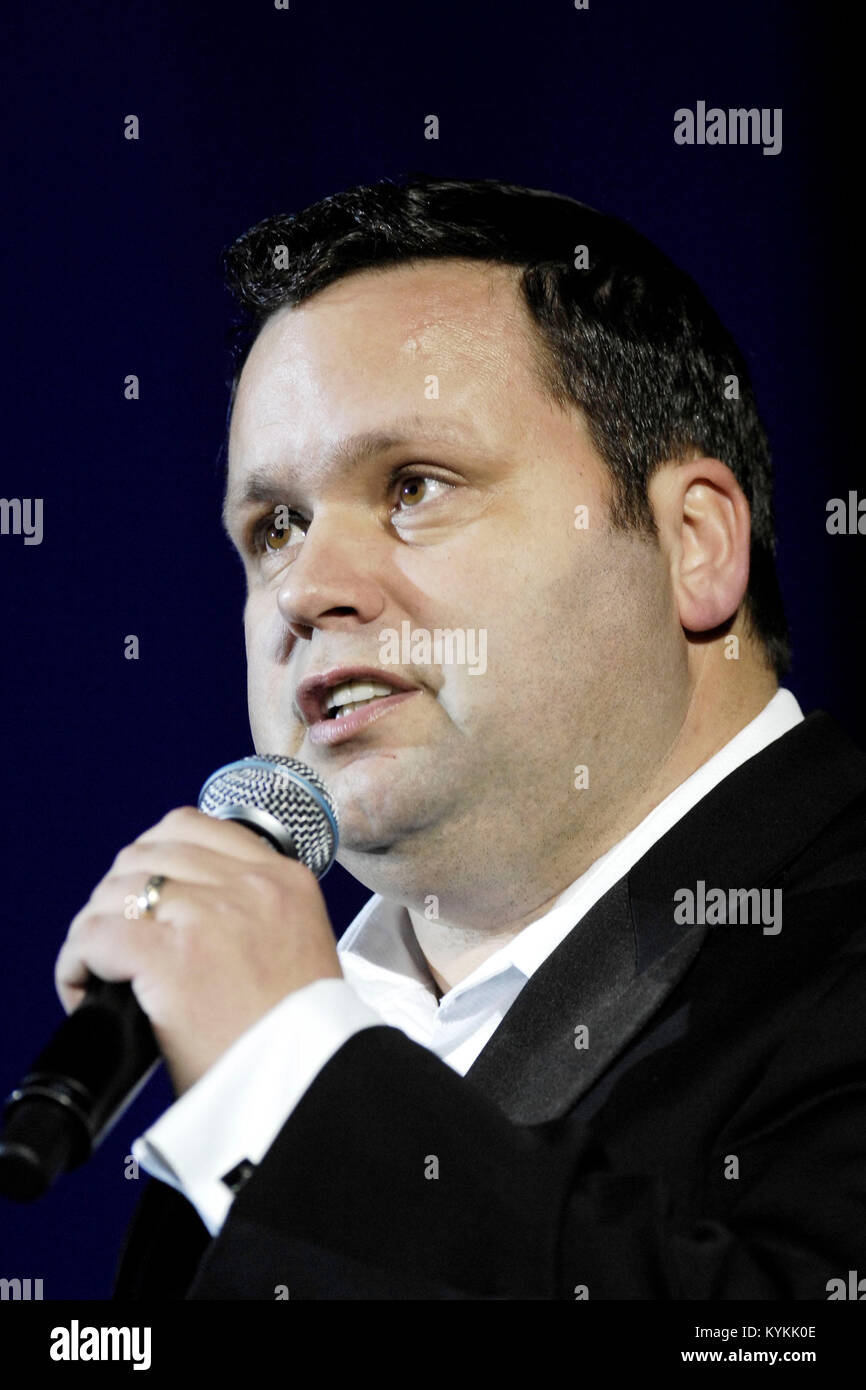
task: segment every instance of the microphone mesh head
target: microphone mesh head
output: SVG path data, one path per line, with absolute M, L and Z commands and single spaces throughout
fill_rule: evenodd
M 336 854 L 338 842 L 338 820 L 336 807 L 325 785 L 314 771 L 300 760 L 280 755 L 250 756 L 220 768 L 206 780 L 199 795 L 198 808 L 211 816 L 242 822 L 266 835 L 278 849 L 303 863 L 319 878 L 330 868 Z

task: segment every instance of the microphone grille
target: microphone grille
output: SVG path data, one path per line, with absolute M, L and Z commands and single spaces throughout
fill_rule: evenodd
M 312 769 L 300 760 L 281 755 L 252 755 L 217 769 L 205 782 L 199 795 L 198 808 L 211 816 L 239 821 L 264 834 L 282 852 L 302 862 L 320 879 L 330 867 L 336 854 L 338 842 L 338 819 L 336 807 L 324 783 Z

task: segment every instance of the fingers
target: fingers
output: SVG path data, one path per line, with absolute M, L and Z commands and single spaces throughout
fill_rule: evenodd
M 127 905 L 131 895 L 137 899 L 149 878 L 156 873 L 168 879 L 209 887 L 226 883 L 227 874 L 259 865 L 272 869 L 275 851 L 269 844 L 241 825 L 217 820 L 187 806 L 173 811 L 118 854 L 108 872 L 94 890 L 88 905 L 96 911 L 110 911 L 116 904 Z M 125 915 L 134 917 L 137 913 L 128 911 Z
M 165 932 L 165 926 L 151 918 L 127 922 L 119 912 L 88 913 L 80 913 L 74 920 L 55 965 L 55 985 L 64 1008 L 69 1012 L 80 1003 L 91 975 L 112 982 L 132 979 L 146 961 L 162 948 L 160 934 Z
M 90 899 L 74 919 L 55 965 L 55 984 L 65 1010 L 70 1011 L 79 1005 L 92 975 L 110 982 L 130 980 L 142 1006 L 144 997 L 172 989 L 175 978 L 200 974 L 207 951 L 231 955 L 237 948 L 215 942 L 217 925 L 231 934 L 258 921 L 281 937 L 288 908 L 310 890 L 311 871 L 300 863 L 276 854 L 271 846 L 241 825 L 216 820 L 188 806 L 172 812 L 118 854 L 107 875 L 95 887 Z M 149 912 L 142 903 L 145 886 L 154 875 L 165 879 Z M 200 941 L 203 931 L 208 940 L 205 952 Z
M 130 916 L 123 907 L 134 894 L 133 880 L 121 881 L 100 883 L 91 901 L 73 920 L 55 965 L 55 985 L 64 1007 L 69 1011 L 79 1004 L 92 975 L 109 982 L 132 980 L 147 973 L 166 958 L 167 950 L 177 951 L 180 933 L 207 920 L 215 924 L 226 907 L 225 893 L 219 889 L 177 881 L 164 886 L 155 912 Z
M 182 807 L 169 812 L 162 820 L 145 832 L 128 848 L 162 842 L 184 843 L 233 857 L 245 862 L 268 862 L 275 852 L 268 842 L 248 828 L 240 824 L 215 818 L 190 807 Z
M 211 886 L 225 882 L 227 875 L 233 872 L 244 872 L 259 861 L 251 859 L 239 860 L 219 851 L 190 844 L 155 840 L 136 841 L 118 854 L 109 872 L 97 887 L 97 891 L 105 885 L 117 885 L 120 881 L 137 883 L 136 892 L 142 892 L 146 880 L 156 873 L 168 879 L 179 879 L 204 886 Z
M 238 1036 L 286 995 L 318 979 L 342 977 L 330 921 L 315 875 L 302 863 L 280 855 L 243 826 L 215 820 L 189 807 L 171 813 L 122 852 L 72 923 L 55 967 L 56 988 L 67 1013 L 79 1006 L 92 976 L 108 982 L 130 981 L 133 994 L 149 1019 L 178 1094 L 190 1086 Z M 149 878 L 163 878 L 149 912 L 139 906 Z

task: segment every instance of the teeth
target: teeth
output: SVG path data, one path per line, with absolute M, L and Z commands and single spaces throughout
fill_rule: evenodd
M 392 687 L 381 683 L 354 681 L 349 681 L 334 687 L 327 695 L 326 709 L 329 714 L 335 710 L 340 711 L 335 717 L 348 713 L 353 709 L 369 702 L 373 699 L 394 694 Z
M 373 702 L 373 700 L 381 697 L 372 697 L 367 699 L 357 701 L 353 701 L 334 710 L 332 717 L 338 720 L 344 717 L 356 709 Z

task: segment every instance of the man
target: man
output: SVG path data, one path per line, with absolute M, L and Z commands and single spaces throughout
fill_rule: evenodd
M 65 1007 L 74 1007 L 88 974 L 130 980 L 155 1029 L 178 1099 L 135 1147 L 151 1174 L 118 1278 L 118 1298 L 827 1298 L 829 1281 L 863 1265 L 866 1122 L 862 899 L 866 759 L 826 715 L 804 717 L 778 679 L 788 667 L 787 629 L 774 573 L 770 459 L 743 359 L 695 286 L 630 228 L 569 200 L 501 184 L 426 180 L 356 189 L 253 229 L 229 252 L 229 278 L 249 320 L 233 394 L 224 521 L 245 566 L 250 718 L 257 751 L 298 756 L 322 775 L 340 808 L 340 862 L 375 894 L 336 948 L 320 889 L 308 870 L 275 855 L 245 829 L 181 808 L 124 850 L 73 924 L 56 972 Z M 121 905 L 155 875 L 152 913 L 126 922 Z M 435 633 L 463 633 L 463 658 L 438 649 Z

